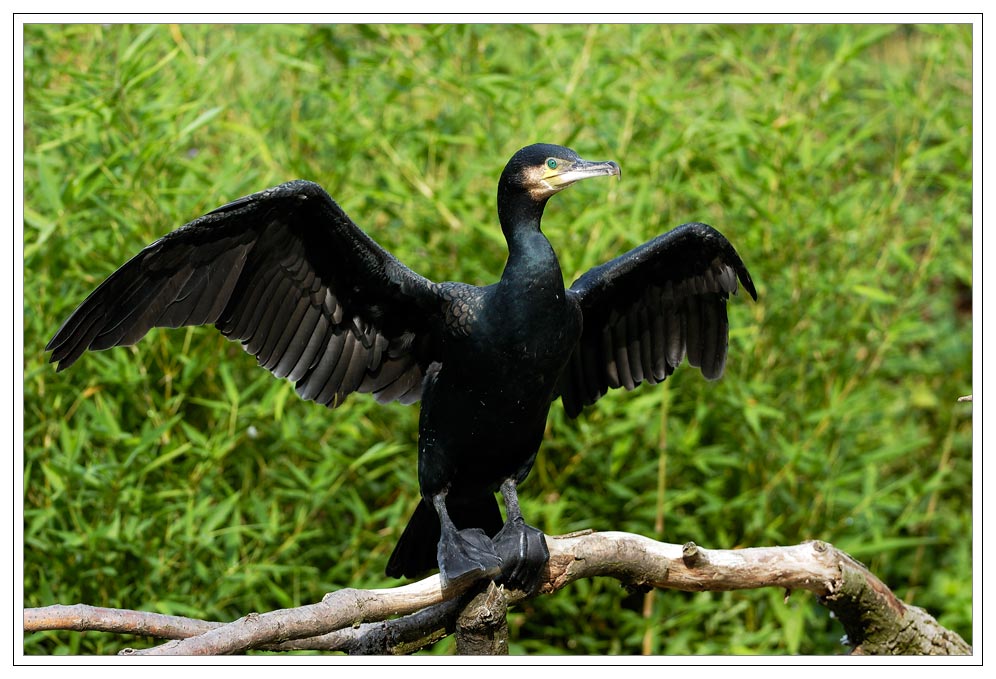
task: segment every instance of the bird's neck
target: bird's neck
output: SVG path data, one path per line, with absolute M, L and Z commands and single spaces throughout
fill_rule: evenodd
M 562 289 L 563 281 L 558 259 L 551 245 L 541 230 L 540 225 L 546 201 L 537 202 L 522 194 L 515 196 L 505 196 L 504 200 L 499 199 L 499 219 L 509 248 L 509 257 L 502 276 L 503 285 L 524 286 L 530 289 L 553 287 Z
M 507 284 L 513 282 L 531 289 L 541 288 L 562 289 L 563 281 L 558 259 L 551 245 L 543 233 L 538 230 L 532 231 L 521 231 L 508 238 L 509 257 L 502 275 L 502 281 Z

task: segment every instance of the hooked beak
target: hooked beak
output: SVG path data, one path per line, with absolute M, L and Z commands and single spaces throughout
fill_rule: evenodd
M 621 168 L 615 161 L 589 161 L 580 159 L 569 165 L 565 165 L 562 171 L 551 173 L 544 180 L 555 190 L 561 190 L 583 179 L 602 176 L 615 176 L 621 179 Z

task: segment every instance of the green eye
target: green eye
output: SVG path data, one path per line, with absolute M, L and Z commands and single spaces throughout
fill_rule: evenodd
M 546 161 L 546 163 L 547 167 L 551 169 L 556 169 L 558 165 L 558 161 L 552 158 L 551 158 Z

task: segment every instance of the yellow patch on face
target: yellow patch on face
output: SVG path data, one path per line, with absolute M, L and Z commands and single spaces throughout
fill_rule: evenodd
M 563 189 L 567 186 L 560 183 L 558 179 L 570 165 L 568 161 L 557 159 L 550 159 L 540 166 L 527 167 L 523 172 L 523 184 L 528 190 L 533 200 L 539 200 L 549 196 Z M 555 167 L 550 167 L 550 160 L 555 160 Z

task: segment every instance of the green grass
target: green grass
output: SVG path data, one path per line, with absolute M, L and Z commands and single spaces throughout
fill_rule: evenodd
M 588 527 L 632 531 L 672 542 L 727 548 L 828 540 L 863 561 L 905 600 L 923 607 L 972 642 L 972 406 L 955 400 L 972 391 L 971 26 L 33 26 L 24 29 L 24 605 L 80 602 L 220 619 L 316 601 L 333 588 L 390 586 L 382 569 L 418 495 L 415 467 L 417 408 L 383 407 L 360 395 L 335 412 L 306 403 L 211 328 L 153 332 L 136 347 L 87 355 L 70 370 L 56 375 L 42 348 L 65 317 L 106 276 L 151 240 L 230 199 L 297 177 L 320 182 L 362 227 L 409 265 L 434 280 L 494 281 L 506 255 L 493 207 L 497 177 L 511 153 L 534 140 L 568 144 L 587 157 L 620 162 L 622 182 L 587 182 L 552 200 L 543 223 L 569 279 L 683 221 L 710 222 L 732 239 L 757 281 L 760 300 L 733 299 L 728 373 L 713 384 L 685 366 L 662 386 L 610 394 L 574 422 L 555 404 L 543 450 L 521 493 L 526 517 L 551 535 Z M 510 614 L 512 653 L 593 654 L 840 653 L 842 629 L 809 594 L 768 591 L 652 594 L 650 604 L 610 580 L 593 580 L 523 605 Z M 25 653 L 110 653 L 148 640 L 54 631 L 26 637 Z

